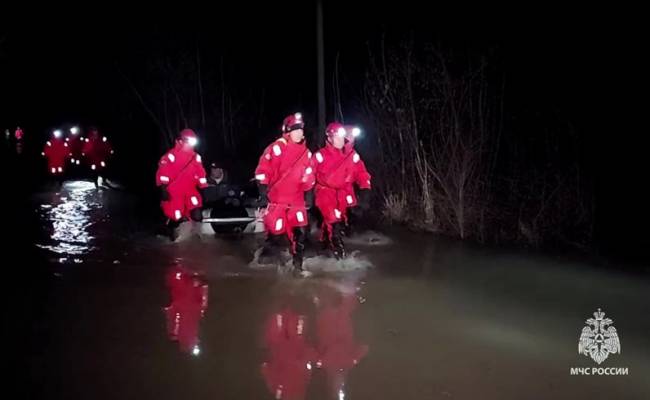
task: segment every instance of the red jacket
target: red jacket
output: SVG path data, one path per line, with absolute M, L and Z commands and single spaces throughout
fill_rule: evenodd
M 176 142 L 176 146 L 163 155 L 158 163 L 158 170 L 156 173 L 156 186 L 167 185 L 167 190 L 173 195 L 176 193 L 198 192 L 196 188 L 203 188 L 208 186 L 208 182 L 205 175 L 205 169 L 200 155 L 190 148 Z
M 357 200 L 354 192 L 353 185 L 355 184 L 362 189 L 371 189 L 371 177 L 359 155 L 351 146 L 346 146 L 341 150 L 337 149 L 328 142 L 325 147 L 320 150 L 315 154 L 316 174 L 316 197 L 321 191 L 330 192 L 336 192 L 336 199 L 339 205 L 345 204 L 345 207 L 350 207 L 356 205 Z M 333 193 L 329 193 L 328 197 L 333 197 Z
M 77 135 L 72 135 L 65 139 L 68 144 L 70 156 L 75 160 L 80 160 L 82 156 L 83 148 L 85 144 L 85 140 Z
M 113 152 L 112 148 L 106 137 L 101 137 L 98 135 L 91 135 L 92 136 L 86 139 L 82 149 L 82 153 L 86 159 L 86 163 L 91 167 L 94 165 L 96 169 L 103 168 L 105 167 L 109 157 Z
M 206 173 L 202 163 L 202 158 L 191 148 L 177 142 L 175 146 L 161 157 L 156 175 L 156 185 L 168 185 L 168 190 L 172 193 L 196 190 L 197 187 L 203 188 L 207 186 Z
M 201 156 L 196 153 L 192 148 L 181 143 L 177 142 L 174 148 L 169 151 L 160 159 L 158 169 L 156 175 L 156 185 L 167 185 L 167 190 L 170 196 L 169 201 L 162 201 L 161 205 L 165 214 L 169 218 L 178 220 L 182 217 L 189 217 L 191 209 L 202 207 L 202 200 L 198 188 L 202 188 L 207 187 L 206 173 L 202 163 Z
M 43 154 L 47 159 L 48 165 L 48 171 L 51 173 L 62 173 L 65 166 L 66 161 L 69 156 L 69 148 L 67 143 L 63 139 L 54 137 L 47 141 L 44 147 Z
M 284 204 L 298 206 L 304 206 L 304 192 L 310 190 L 315 183 L 314 168 L 312 161 L 312 155 L 304 143 L 295 143 L 289 139 L 282 137 L 267 147 L 260 158 L 258 165 L 255 171 L 256 178 L 261 184 L 268 185 L 268 191 L 267 195 L 271 203 Z

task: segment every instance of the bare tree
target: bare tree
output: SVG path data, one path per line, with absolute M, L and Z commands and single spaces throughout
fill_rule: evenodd
M 384 40 L 380 43 L 378 56 L 370 50 L 370 63 L 364 93 L 364 109 L 377 137 L 381 153 L 380 176 L 386 177 L 379 182 L 388 208 L 404 203 L 399 197 L 406 196 L 410 205 L 415 207 L 411 215 L 416 224 L 426 229 L 449 233 L 464 238 L 474 235 L 479 230 L 481 210 L 485 207 L 484 201 L 489 190 L 488 181 L 496 154 L 494 143 L 488 139 L 498 136 L 500 114 L 487 102 L 488 96 L 498 96 L 497 92 L 490 92 L 483 63 L 477 67 L 469 66 L 455 77 L 448 67 L 450 60 L 439 50 L 432 47 L 417 53 L 413 37 L 395 49 L 387 51 Z

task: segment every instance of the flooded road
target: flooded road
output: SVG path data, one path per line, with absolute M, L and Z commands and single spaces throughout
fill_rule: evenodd
M 46 203 L 40 205 L 40 219 L 51 226 L 48 237 L 50 244 L 38 244 L 39 247 L 50 250 L 54 253 L 64 256 L 74 256 L 86 254 L 92 250 L 93 246 L 91 242 L 95 238 L 90 234 L 90 229 L 93 224 L 108 222 L 102 212 L 102 192 L 97 190 L 92 182 L 77 181 L 66 183 L 60 191 L 51 193 L 51 199 Z
M 615 265 L 592 264 L 519 252 L 496 251 L 397 230 L 362 235 L 348 242 L 355 255 L 342 264 L 312 256 L 305 264 L 316 274 L 312 279 L 296 279 L 250 264 L 263 237 L 250 235 L 240 239 L 222 239 L 191 232 L 178 244 L 154 236 L 151 229 L 139 228 L 133 200 L 123 192 L 97 189 L 83 182 L 69 182 L 59 191 L 37 195 L 33 211 L 41 227 L 34 251 L 40 253 L 47 283 L 40 288 L 43 304 L 28 319 L 32 330 L 27 364 L 32 398 L 281 399 L 650 399 L 650 281 L 646 272 L 632 272 Z M 578 353 L 578 342 L 586 320 L 599 308 L 612 320 L 620 341 L 620 354 L 612 354 L 599 365 L 589 357 Z M 571 376 L 571 367 L 627 368 L 627 376 Z

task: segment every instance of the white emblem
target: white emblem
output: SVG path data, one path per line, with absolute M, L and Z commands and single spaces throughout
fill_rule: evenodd
M 590 318 L 586 320 L 587 325 L 583 329 L 579 341 L 578 348 L 579 354 L 583 354 L 592 358 L 596 363 L 600 364 L 611 354 L 615 354 L 620 353 L 621 349 L 618 335 L 614 326 L 609 326 L 614 322 L 610 319 L 605 317 L 605 315 L 600 308 L 593 314 L 595 318 Z

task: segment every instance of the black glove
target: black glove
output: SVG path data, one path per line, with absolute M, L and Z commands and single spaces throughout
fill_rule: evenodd
M 168 201 L 172 198 L 171 197 L 167 189 L 167 185 L 160 185 L 159 188 L 160 194 L 159 194 L 162 201 Z
M 370 207 L 370 194 L 371 196 L 370 190 L 366 189 L 363 189 L 358 192 L 358 204 L 359 206 L 362 210 L 367 211 Z
M 304 197 L 305 205 L 306 209 L 309 209 L 313 207 L 314 201 L 314 197 L 313 190 L 309 190 L 304 192 Z
M 258 190 L 259 194 L 258 199 L 258 207 L 263 208 L 267 206 L 268 204 L 268 199 L 267 195 L 268 185 L 258 184 Z

